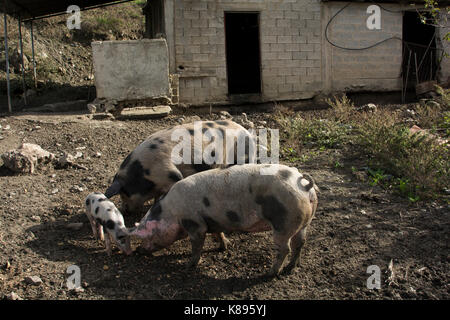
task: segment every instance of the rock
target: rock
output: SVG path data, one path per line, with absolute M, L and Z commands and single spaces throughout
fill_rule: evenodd
M 52 189 L 50 193 L 53 194 L 55 194 L 59 192 L 59 189 L 57 188 L 53 188 L 55 189 Z
M 99 158 L 103 155 L 102 154 L 101 152 L 96 152 L 94 156 L 94 157 Z
M 83 188 L 79 186 L 75 185 L 76 186 L 72 186 L 70 189 L 71 192 L 74 193 L 80 193 L 84 191 L 84 188 Z
M 76 231 L 80 230 L 83 227 L 83 223 L 79 222 L 81 223 L 71 223 L 67 224 L 66 228 L 67 227 L 69 229 Z
M 6 294 L 6 299 L 9 300 L 15 301 L 16 300 L 24 300 L 21 297 L 14 292 L 9 293 L 7 296 Z
M 39 285 L 43 283 L 43 282 L 39 276 L 29 276 L 25 278 L 25 282 L 28 284 L 33 285 Z
M 74 159 L 77 159 L 83 157 L 83 153 L 78 151 L 78 153 L 77 151 L 74 157 Z
M 3 127 L 3 130 L 10 130 L 11 129 L 10 125 L 7 125 Z
M 97 108 L 95 104 L 89 103 L 91 104 L 87 104 L 87 108 L 89 112 L 89 113 L 94 114 L 96 113 Z
M 35 144 L 25 143 L 15 150 L 11 150 L 1 155 L 1 159 L 2 158 L 6 167 L 15 172 L 24 173 L 29 173 L 33 174 L 38 166 L 42 166 L 51 162 L 55 159 L 55 155 L 43 149 L 39 146 Z
M 70 166 L 73 164 L 75 159 L 74 156 L 68 153 L 64 153 L 63 156 L 58 159 L 58 165 L 63 168 Z
M 220 111 L 219 114 L 221 119 L 231 119 L 232 117 L 230 113 L 226 111 Z
M 39 216 L 33 216 L 32 215 L 31 220 L 35 222 L 40 222 L 41 221 L 41 217 Z
M 368 112 L 375 112 L 377 111 L 377 107 L 376 105 L 372 103 L 368 103 L 368 104 L 362 106 L 356 109 L 359 111 Z

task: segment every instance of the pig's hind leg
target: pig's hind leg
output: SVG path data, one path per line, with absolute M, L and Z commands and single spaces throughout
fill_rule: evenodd
M 292 234 L 287 235 L 284 233 L 280 233 L 273 230 L 273 236 L 275 248 L 276 255 L 274 259 L 273 265 L 268 275 L 271 276 L 279 276 L 282 267 L 284 263 L 286 258 L 290 251 L 289 241 Z
M 300 261 L 300 256 L 301 250 L 306 241 L 307 227 L 303 227 L 305 228 L 299 230 L 291 239 L 290 245 L 291 243 L 292 254 L 291 259 L 289 263 L 285 268 L 286 273 L 290 273 L 292 272 L 294 268 L 298 266 Z

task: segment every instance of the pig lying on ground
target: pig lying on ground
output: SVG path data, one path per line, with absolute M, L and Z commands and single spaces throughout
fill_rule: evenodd
M 86 207 L 86 213 L 91 225 L 94 237 L 104 241 L 108 255 L 111 255 L 112 251 L 111 245 L 111 241 L 115 242 L 122 251 L 128 255 L 132 252 L 130 244 L 130 238 L 124 223 L 123 216 L 113 203 L 107 199 L 105 195 L 100 193 L 95 192 L 88 195 L 85 201 Z M 104 227 L 107 231 L 106 238 L 104 235 Z
M 229 152 L 234 150 L 231 161 L 235 163 L 244 163 L 256 158 L 256 149 L 253 136 L 245 128 L 230 120 L 220 121 L 201 121 L 181 125 L 154 133 L 131 152 L 124 160 L 115 176 L 112 184 L 104 194 L 109 198 L 119 193 L 122 201 L 122 213 L 141 214 L 145 200 L 155 199 L 168 192 L 171 186 L 178 181 L 195 173 L 221 166 L 226 166 L 226 156 Z M 184 132 L 188 135 L 191 157 L 185 163 L 175 164 L 172 155 L 173 148 L 179 144 L 178 140 L 173 141 L 171 135 Z M 223 162 L 207 164 L 202 157 L 200 164 L 194 164 L 195 147 L 211 150 L 211 157 L 216 157 L 223 146 Z M 209 134 L 213 136 L 209 141 L 201 140 L 197 146 L 194 142 L 194 134 L 201 138 L 203 134 Z M 236 146 L 237 141 L 244 141 L 245 149 L 243 153 L 238 154 Z M 228 241 L 221 232 L 221 248 L 226 249 Z M 237 138 L 232 137 L 232 133 L 237 134 Z M 217 143 L 217 151 L 212 147 Z M 223 145 L 221 142 L 223 136 Z
M 130 229 L 130 234 L 146 239 L 143 244 L 148 250 L 153 251 L 166 247 L 178 240 L 189 236 L 192 247 L 192 257 L 188 266 L 194 266 L 198 264 L 206 233 L 210 232 L 214 233 L 228 231 L 260 232 L 272 229 L 275 248 L 277 253 L 270 274 L 275 275 L 279 274 L 288 253 L 292 250 L 292 257 L 285 271 L 290 272 L 298 264 L 301 248 L 305 242 L 307 229 L 315 213 L 318 202 L 316 193 L 317 187 L 310 176 L 300 174 L 297 169 L 281 165 L 270 165 L 246 164 L 223 169 L 208 170 L 188 177 L 176 183 L 167 194 L 157 201 L 141 221 L 137 227 Z M 260 175 L 262 168 L 276 169 L 274 175 Z

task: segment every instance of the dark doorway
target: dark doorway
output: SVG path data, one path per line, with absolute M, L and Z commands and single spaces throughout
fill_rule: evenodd
M 225 19 L 226 51 L 227 66 L 228 88 L 229 94 L 248 94 L 261 93 L 260 53 L 259 28 L 259 13 L 225 12 Z
M 409 66 L 408 84 L 415 84 L 436 79 L 436 76 L 438 67 L 437 63 L 441 57 L 437 57 L 438 53 L 436 49 L 436 32 L 435 27 L 431 25 L 431 20 L 428 20 L 430 24 L 426 24 L 422 23 L 419 14 L 415 11 L 405 11 L 403 18 L 403 78 L 405 83 L 408 64 L 411 51 L 411 56 Z M 417 62 L 417 71 L 416 68 L 416 60 Z

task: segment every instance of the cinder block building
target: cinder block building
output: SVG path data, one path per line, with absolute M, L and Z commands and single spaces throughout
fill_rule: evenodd
M 226 103 L 238 101 L 264 101 L 302 99 L 310 98 L 321 92 L 348 91 L 400 91 L 405 81 L 406 59 L 410 50 L 415 53 L 424 70 L 420 77 L 446 79 L 450 74 L 449 60 L 442 58 L 443 50 L 448 50 L 448 44 L 440 40 L 449 29 L 449 24 L 442 18 L 445 28 L 437 28 L 417 23 L 417 12 L 409 3 L 400 1 L 385 1 L 379 4 L 369 1 L 352 1 L 348 2 L 309 0 L 150 0 L 145 9 L 148 23 L 146 33 L 149 38 L 166 37 L 169 51 L 170 73 L 179 78 L 179 102 L 193 104 Z M 378 7 L 373 11 L 368 10 L 374 3 Z

